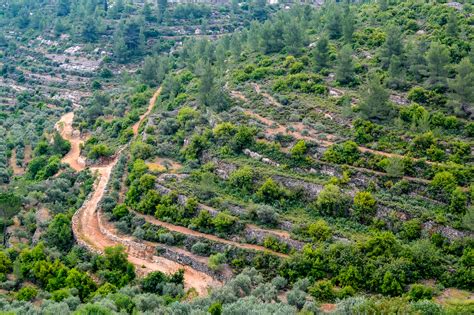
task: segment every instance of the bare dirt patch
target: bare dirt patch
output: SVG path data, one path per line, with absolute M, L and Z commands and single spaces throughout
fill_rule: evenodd
M 183 166 L 179 163 L 170 159 L 162 158 L 157 157 L 151 161 L 147 161 L 146 164 L 152 172 L 161 172 L 174 173 Z
M 24 174 L 24 168 L 21 167 L 17 165 L 16 149 L 14 148 L 12 151 L 10 161 L 9 163 L 13 171 L 13 174 L 16 175 L 20 175 Z

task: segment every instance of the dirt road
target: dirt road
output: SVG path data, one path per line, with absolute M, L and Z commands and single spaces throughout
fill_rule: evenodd
M 73 230 L 76 237 L 84 242 L 94 249 L 101 252 L 107 247 L 122 244 L 102 233 L 99 224 L 99 215 L 98 206 L 104 194 L 111 175 L 112 170 L 119 158 L 115 158 L 108 164 L 89 168 L 93 173 L 97 174 L 97 179 L 91 196 L 76 213 L 73 221 L 78 223 L 73 225 Z M 167 273 L 172 273 L 183 267 L 185 271 L 185 288 L 195 288 L 200 295 L 205 295 L 210 287 L 216 286 L 220 284 L 211 277 L 204 273 L 162 257 L 154 256 L 150 259 L 143 259 L 136 251 L 126 247 L 129 261 L 135 265 L 138 273 L 143 274 L 158 270 Z M 79 171 L 85 168 L 85 164 L 81 163 L 79 146 L 83 142 L 72 127 L 72 122 L 75 114 L 72 112 L 64 115 L 56 125 L 57 129 L 63 137 L 71 142 L 71 151 L 63 158 L 63 162 L 69 164 L 75 169 Z M 139 121 L 133 127 L 135 137 L 138 133 L 138 129 L 141 123 L 145 120 L 152 109 L 155 102 L 161 91 L 161 87 L 154 94 L 150 101 L 147 111 L 141 116 Z
M 137 136 L 139 127 L 141 124 L 148 116 L 152 110 L 156 101 L 158 97 L 161 93 L 162 87 L 159 87 L 150 100 L 149 103 L 148 107 L 145 113 L 141 115 L 139 121 L 133 125 L 132 129 L 133 129 L 134 136 Z
M 62 137 L 67 140 L 71 143 L 71 148 L 69 152 L 62 158 L 62 162 L 70 165 L 74 170 L 79 171 L 85 169 L 85 159 L 80 156 L 80 147 L 83 142 L 84 144 L 84 139 L 81 138 L 79 131 L 75 131 L 72 125 L 74 117 L 74 112 L 70 112 L 65 114 L 64 114 L 56 124 L 55 127 Z

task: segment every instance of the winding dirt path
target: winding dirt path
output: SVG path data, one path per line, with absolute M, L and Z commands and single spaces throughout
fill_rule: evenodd
M 107 164 L 99 166 L 91 167 L 90 170 L 97 175 L 97 177 L 92 194 L 74 216 L 73 221 L 73 229 L 75 237 L 92 249 L 101 253 L 107 247 L 123 244 L 112 239 L 101 232 L 99 216 L 99 204 L 103 197 L 113 169 L 118 160 L 120 149 L 115 158 Z M 162 257 L 154 256 L 150 260 L 146 257 L 132 248 L 125 246 L 129 261 L 136 266 L 136 269 L 139 274 L 146 274 L 152 271 L 161 271 L 167 273 L 173 273 L 180 269 L 185 269 L 185 288 L 195 288 L 200 295 L 206 295 L 209 287 L 220 285 L 220 283 L 208 275 L 186 266 Z M 63 162 L 69 164 L 75 169 L 79 171 L 85 168 L 85 163 L 82 164 L 80 158 L 80 145 L 83 141 L 76 135 L 72 126 L 72 121 L 75 113 L 71 112 L 64 115 L 56 125 L 56 128 L 64 138 L 71 142 L 71 151 L 63 158 Z M 134 135 L 137 136 L 140 124 L 147 118 L 161 92 L 161 88 L 159 88 L 150 100 L 147 110 L 133 126 Z
M 71 146 L 70 150 L 61 160 L 62 163 L 69 164 L 74 170 L 79 171 L 84 170 L 86 166 L 85 160 L 80 154 L 80 146 L 84 143 L 84 139 L 81 138 L 79 131 L 75 131 L 72 125 L 74 118 L 74 112 L 69 112 L 64 114 L 56 124 L 55 127 L 62 137 L 70 142 Z
M 161 93 L 162 88 L 161 85 L 153 95 L 149 102 L 149 103 L 148 107 L 145 113 L 140 116 L 139 121 L 134 124 L 132 128 L 133 130 L 134 136 L 136 136 L 138 135 L 138 131 L 141 124 L 148 116 L 152 110 L 155 104 L 157 99 Z
M 150 215 L 145 215 L 135 212 L 136 215 L 145 219 L 146 221 L 155 225 L 161 226 L 171 231 L 178 232 L 186 235 L 190 235 L 201 238 L 217 242 L 234 246 L 240 248 L 250 250 L 267 252 L 280 257 L 284 258 L 288 258 L 289 256 L 285 254 L 279 253 L 268 249 L 262 246 L 251 244 L 245 243 L 241 243 L 221 238 L 212 234 L 208 234 L 197 231 L 181 226 L 176 225 L 166 222 L 160 220 Z

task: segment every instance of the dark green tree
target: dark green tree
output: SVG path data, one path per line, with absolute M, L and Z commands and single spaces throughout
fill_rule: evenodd
M 447 77 L 448 73 L 447 66 L 449 62 L 449 52 L 446 46 L 438 42 L 432 42 L 428 51 L 427 52 L 426 57 L 428 64 L 428 71 L 429 75 L 427 83 L 429 87 L 433 89 L 438 90 L 444 91 L 447 86 Z
M 344 42 L 349 44 L 352 43 L 353 39 L 353 35 L 355 28 L 355 21 L 354 16 L 351 10 L 348 9 L 344 17 L 342 26 L 342 30 L 344 41 Z
M 84 41 L 89 42 L 96 42 L 99 36 L 98 33 L 97 23 L 95 18 L 93 17 L 89 17 L 88 19 L 87 17 L 82 27 L 81 35 Z
M 468 109 L 474 101 L 474 66 L 472 62 L 466 56 L 459 64 L 456 68 L 457 72 L 455 79 L 450 81 L 449 87 L 455 92 L 455 98 L 459 101 L 461 110 L 467 111 Z
M 327 37 L 326 36 L 322 36 L 316 43 L 315 47 L 313 50 L 313 54 L 315 63 L 315 67 L 317 71 L 327 67 L 328 66 L 329 58 L 329 41 Z
M 65 16 L 69 15 L 71 7 L 71 5 L 70 0 L 59 0 L 58 4 L 57 13 L 58 16 Z
M 69 250 L 74 242 L 71 227 L 71 221 L 66 215 L 62 214 L 57 214 L 54 218 L 48 227 L 45 236 L 47 240 L 49 245 L 54 246 L 61 250 L 65 252 Z
M 7 221 L 20 211 L 21 207 L 21 201 L 20 197 L 13 193 L 7 192 L 0 192 L 0 212 L 2 216 L 2 222 L 3 226 L 2 229 L 3 241 L 3 245 L 6 246 L 6 241 L 5 232 L 7 224 Z
M 354 68 L 352 56 L 352 48 L 348 45 L 343 46 L 338 55 L 337 61 L 336 74 L 336 79 L 340 84 L 345 85 L 352 83 L 355 79 L 354 77 L 355 73 Z
M 458 33 L 458 26 L 457 17 L 455 11 L 456 10 L 451 10 L 451 11 L 448 16 L 448 20 L 446 26 L 446 33 L 447 35 L 452 37 L 456 37 Z
M 401 57 L 403 51 L 402 36 L 401 30 L 398 26 L 390 25 L 386 32 L 386 39 L 382 47 L 381 56 L 382 66 L 387 69 L 390 64 L 391 60 L 393 56 Z
M 362 117 L 374 121 L 379 121 L 384 120 L 390 118 L 392 110 L 392 107 L 389 102 L 389 93 L 383 86 L 378 78 L 372 78 L 369 82 L 367 91 L 366 96 L 360 106 L 360 112 Z

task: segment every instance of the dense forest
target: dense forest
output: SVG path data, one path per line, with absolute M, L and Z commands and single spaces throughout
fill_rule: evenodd
M 183 2 L 118 0 L 13 0 L 0 3 L 0 289 L 0 313 L 11 314 L 375 314 L 469 314 L 474 312 L 474 5 L 468 1 L 403 0 L 286 2 L 272 4 L 259 0 L 194 3 Z

